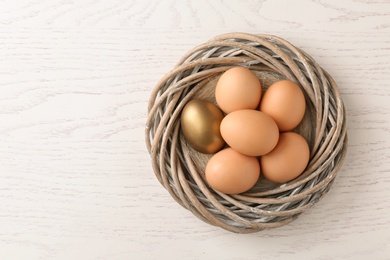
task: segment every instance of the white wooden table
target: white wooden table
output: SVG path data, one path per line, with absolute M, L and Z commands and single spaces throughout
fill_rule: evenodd
M 8 1 L 0 1 L 0 259 L 273 259 L 390 259 L 390 1 L 384 0 L 240 1 L 156 1 Z M 295 221 L 284 227 L 248 235 L 239 235 L 205 224 L 173 201 L 154 176 L 144 141 L 144 128 L 150 91 L 161 77 L 170 70 L 185 52 L 217 35 L 233 31 L 276 34 L 308 52 L 337 82 L 347 109 L 349 148 L 344 165 L 327 196 Z

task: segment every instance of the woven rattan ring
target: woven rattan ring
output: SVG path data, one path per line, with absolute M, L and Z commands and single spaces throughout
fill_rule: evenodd
M 151 155 L 153 169 L 158 180 L 177 202 L 205 222 L 236 233 L 249 233 L 282 226 L 290 222 L 313 205 L 328 192 L 335 177 L 341 166 L 346 153 L 347 141 L 345 109 L 336 84 L 330 75 L 316 63 L 313 58 L 284 39 L 271 35 L 255 35 L 243 33 L 230 33 L 218 36 L 188 52 L 171 71 L 160 80 L 152 91 L 148 107 L 148 116 L 146 126 L 146 145 Z M 272 183 L 260 177 L 259 182 L 250 190 L 240 195 L 227 195 L 214 190 L 207 184 L 204 175 L 205 166 L 211 155 L 198 153 L 188 145 L 181 132 L 180 121 L 181 112 L 186 103 L 193 98 L 200 98 L 215 102 L 214 91 L 217 80 L 223 72 L 234 66 L 245 66 L 258 75 L 264 91 L 274 82 L 285 78 L 298 83 L 304 92 L 306 100 L 306 111 L 303 121 L 293 130 L 306 138 L 311 151 L 309 164 L 304 172 L 297 178 L 287 183 L 279 184 Z

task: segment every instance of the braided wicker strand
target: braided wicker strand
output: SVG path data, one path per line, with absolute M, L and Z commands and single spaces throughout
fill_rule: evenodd
M 236 233 L 249 233 L 282 226 L 292 221 L 300 214 L 308 209 L 328 192 L 343 162 L 347 148 L 347 139 L 345 109 L 336 84 L 330 75 L 316 63 L 312 57 L 285 40 L 272 35 L 256 35 L 241 33 L 231 33 L 218 36 L 188 52 L 169 73 L 160 80 L 152 91 L 148 107 L 148 115 L 145 132 L 146 144 L 152 159 L 152 165 L 156 176 L 159 181 L 177 202 L 205 222 Z M 307 139 L 311 150 L 311 156 L 308 167 L 299 177 L 285 184 L 275 184 L 261 178 L 254 188 L 243 194 L 235 195 L 226 195 L 210 188 L 204 178 L 204 168 L 210 156 L 198 153 L 188 146 L 180 131 L 180 113 L 187 102 L 194 98 L 205 98 L 215 103 L 214 93 L 215 83 L 223 72 L 234 66 L 248 67 L 258 75 L 264 89 L 279 79 L 287 79 L 298 83 L 305 94 L 307 106 L 305 117 L 301 123 L 294 131 L 299 133 Z

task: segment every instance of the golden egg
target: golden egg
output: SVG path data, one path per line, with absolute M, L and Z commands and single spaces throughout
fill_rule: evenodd
M 199 152 L 208 154 L 215 153 L 221 149 L 222 149 L 225 143 L 220 133 L 220 125 L 224 115 L 220 109 L 212 103 L 204 100 L 194 99 L 186 104 L 182 111 L 181 118 L 181 129 L 189 145 Z

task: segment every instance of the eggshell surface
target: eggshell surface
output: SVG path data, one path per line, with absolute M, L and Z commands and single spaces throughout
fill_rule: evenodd
M 231 148 L 226 148 L 213 155 L 206 165 L 205 175 L 208 183 L 214 189 L 227 194 L 238 194 L 247 191 L 255 185 L 260 175 L 260 166 L 256 157 L 247 156 L 240 153 Z
M 181 118 L 181 125 L 182 131 L 189 145 L 199 152 L 208 154 L 217 152 L 224 147 L 225 143 L 220 133 L 220 124 L 224 116 L 221 110 L 211 102 L 203 100 L 195 99 L 186 104 L 182 111 Z
M 222 137 L 230 147 L 243 154 L 251 156 L 260 156 L 269 152 L 276 146 L 279 138 L 279 130 L 274 120 L 266 114 L 260 111 L 246 109 L 248 110 L 237 110 L 225 116 L 220 125 L 221 133 Z
M 286 132 L 280 134 L 278 143 L 274 149 L 269 153 L 260 157 L 260 162 L 263 176 L 269 180 L 274 182 L 281 183 L 289 181 L 299 176 L 305 169 L 309 161 L 310 153 L 307 141 L 299 134 L 292 132 Z
M 260 111 L 261 111 L 269 115 L 274 119 L 277 124 L 280 131 L 282 132 L 291 130 L 299 124 L 303 118 L 305 113 L 306 105 L 305 98 L 303 93 L 299 86 L 295 83 L 291 81 L 285 80 L 281 80 L 283 81 L 278 81 L 272 84 L 265 92 L 260 105 Z
M 227 114 L 237 110 L 244 109 L 256 109 L 259 105 L 262 93 L 262 90 L 260 82 L 256 75 L 250 70 L 244 67 L 235 67 L 226 71 L 219 79 L 217 83 L 215 91 L 215 95 L 216 101 L 219 107 Z

